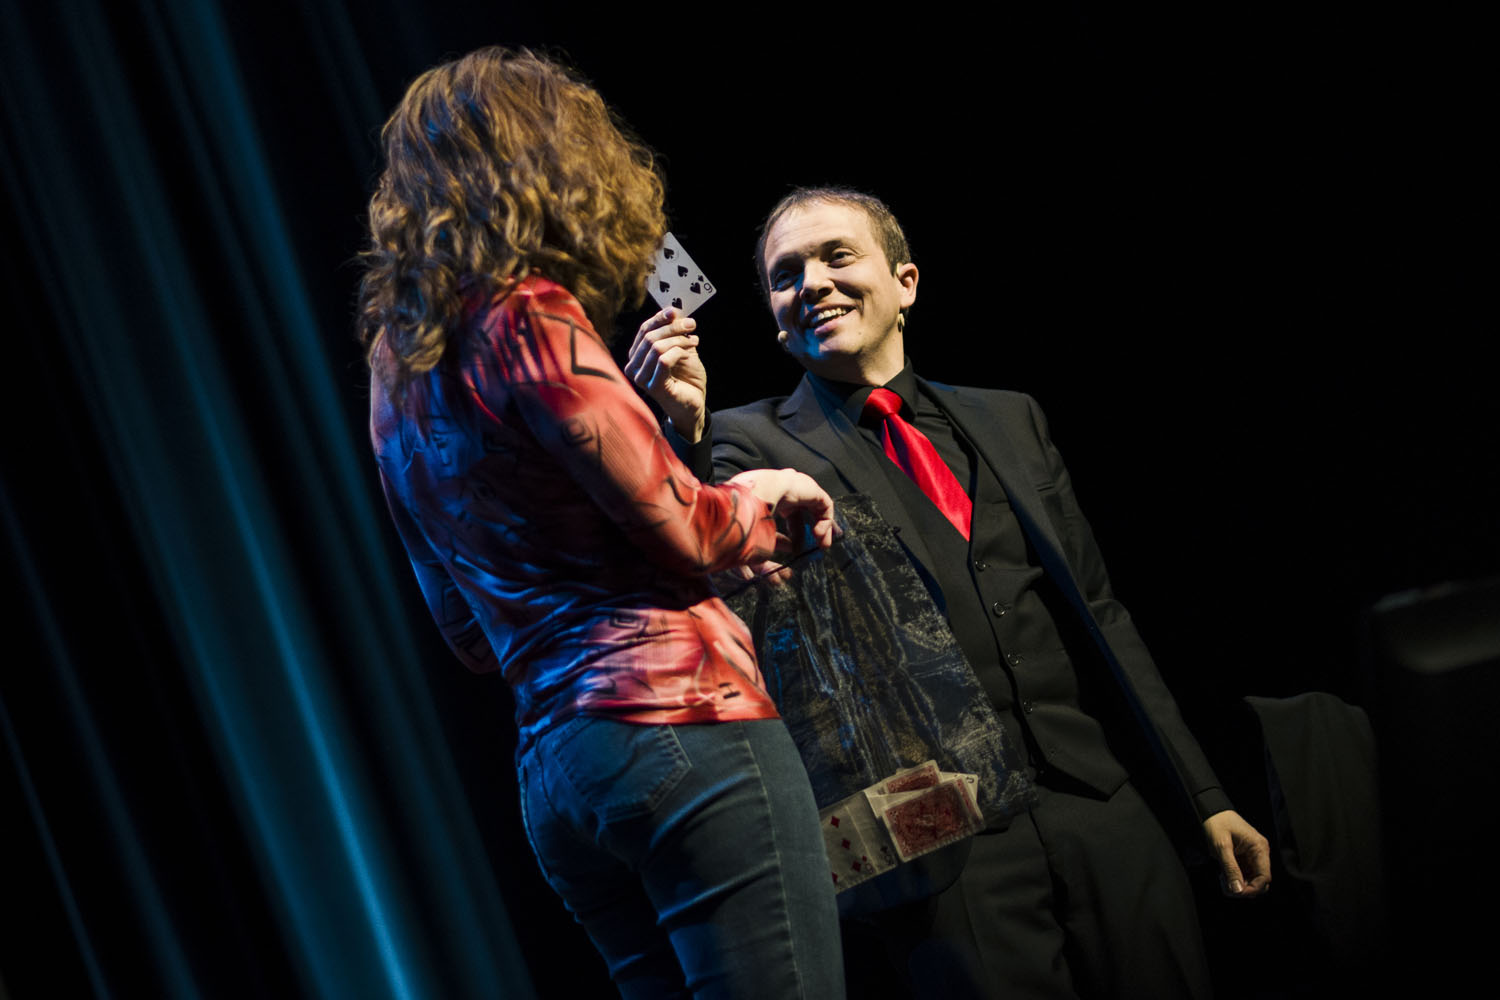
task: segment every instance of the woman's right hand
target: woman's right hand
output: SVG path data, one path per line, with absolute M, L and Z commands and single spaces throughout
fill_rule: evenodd
M 804 539 L 810 534 L 814 546 L 823 549 L 830 547 L 837 531 L 835 523 L 832 498 L 811 477 L 792 469 L 759 469 L 745 471 L 729 479 L 729 483 L 746 487 L 758 498 L 770 505 L 775 515 L 786 520 L 787 532 L 777 534 L 777 554 L 786 557 L 798 554 L 809 547 Z

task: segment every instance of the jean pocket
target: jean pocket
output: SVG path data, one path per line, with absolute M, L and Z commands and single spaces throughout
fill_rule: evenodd
M 671 725 L 635 725 L 597 717 L 579 717 L 561 726 L 550 752 L 572 787 L 603 824 L 649 814 L 679 784 L 691 766 Z

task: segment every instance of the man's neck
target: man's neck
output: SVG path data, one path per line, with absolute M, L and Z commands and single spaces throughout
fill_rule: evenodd
M 827 381 L 854 385 L 878 387 L 884 385 L 897 375 L 905 366 L 904 354 L 897 354 L 893 360 L 888 358 L 868 361 L 858 358 L 842 359 L 846 364 L 806 366 L 808 371 Z
M 839 408 L 844 410 L 852 422 L 858 423 L 866 401 L 874 387 L 857 383 L 852 383 L 829 379 L 809 372 L 808 379 L 816 393 Z M 916 379 L 908 364 L 892 378 L 883 383 L 883 387 L 891 389 L 902 399 L 904 405 L 915 407 L 918 392 Z

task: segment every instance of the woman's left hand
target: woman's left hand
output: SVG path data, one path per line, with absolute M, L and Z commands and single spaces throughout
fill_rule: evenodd
M 671 308 L 657 312 L 641 325 L 632 343 L 624 371 L 640 389 L 661 406 L 676 432 L 691 444 L 700 440 L 706 425 L 706 370 L 697 352 L 696 321 Z

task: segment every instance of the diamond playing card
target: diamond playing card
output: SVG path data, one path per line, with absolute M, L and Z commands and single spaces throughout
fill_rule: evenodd
M 714 294 L 716 289 L 686 252 L 673 234 L 669 232 L 663 238 L 662 246 L 658 249 L 646 278 L 647 290 L 662 309 L 672 308 L 682 315 L 690 315 Z
M 836 892 L 846 890 L 894 867 L 898 861 L 888 836 L 876 822 L 863 795 L 858 794 L 820 811 L 820 818 L 829 865 Z

